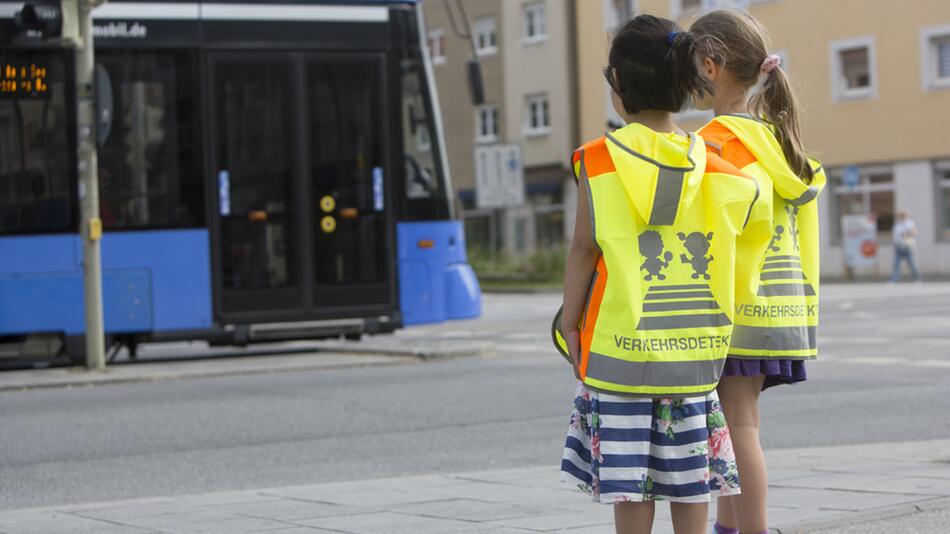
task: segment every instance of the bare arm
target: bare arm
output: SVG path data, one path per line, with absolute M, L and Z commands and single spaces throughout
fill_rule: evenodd
M 587 295 L 597 262 L 601 254 L 593 239 L 588 200 L 590 193 L 586 177 L 582 176 L 579 182 L 575 227 L 573 237 L 566 264 L 563 305 L 561 324 L 562 333 L 567 343 L 575 374 L 579 379 L 580 345 L 579 323 Z

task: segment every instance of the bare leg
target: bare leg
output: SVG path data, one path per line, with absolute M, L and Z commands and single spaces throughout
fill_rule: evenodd
M 643 502 L 633 502 L 619 503 L 614 505 L 614 510 L 616 530 L 616 534 L 651 534 L 655 510 L 654 501 L 645 501 Z
M 735 529 L 737 524 L 738 524 L 735 516 L 733 500 L 735 496 L 730 496 L 728 497 L 719 497 L 717 500 L 717 522 L 723 527 Z M 740 469 L 740 483 L 743 484 L 743 493 L 744 491 L 744 480 Z
M 742 492 L 738 495 L 720 499 L 717 517 L 718 522 L 725 527 L 737 528 L 743 533 L 759 533 L 768 529 L 768 523 L 766 507 L 767 495 L 767 470 L 759 439 L 759 421 L 758 398 L 765 379 L 764 375 L 750 377 L 734 376 L 723 377 L 717 389 L 730 432 L 736 456 Z
M 670 503 L 673 526 L 675 534 L 705 534 L 707 529 L 708 513 L 708 503 L 680 503 L 672 502 Z

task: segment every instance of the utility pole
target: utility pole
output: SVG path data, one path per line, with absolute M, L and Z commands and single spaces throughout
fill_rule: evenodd
M 95 129 L 94 57 L 92 9 L 104 2 L 93 0 L 64 0 L 64 7 L 69 7 L 68 12 L 77 14 L 79 39 L 76 55 L 78 168 L 80 187 L 81 218 L 80 229 L 83 246 L 85 320 L 86 331 L 85 340 L 87 370 L 102 370 L 105 366 L 101 258 L 100 245 L 102 233 L 102 223 L 100 218 L 97 152 Z
M 102 225 L 99 214 L 97 148 L 95 131 L 94 52 L 92 29 L 92 10 L 106 0 L 63 0 L 51 2 L 47 0 L 28 0 L 14 16 L 14 24 L 18 31 L 29 32 L 44 39 L 75 48 L 75 78 L 77 86 L 77 153 L 80 205 L 80 237 L 83 243 L 86 365 L 87 370 L 102 370 L 105 365 L 100 246 Z

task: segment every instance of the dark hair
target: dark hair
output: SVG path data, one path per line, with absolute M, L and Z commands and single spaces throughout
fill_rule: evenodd
M 700 60 L 709 57 L 733 76 L 737 82 L 750 89 L 758 82 L 761 73 L 766 76 L 761 90 L 752 95 L 749 101 L 749 111 L 772 124 L 786 159 L 793 171 L 806 183 L 810 183 L 814 174 L 801 140 L 800 125 L 800 105 L 785 73 L 779 65 L 763 74 L 763 64 L 769 57 L 767 32 L 751 15 L 735 11 L 719 10 L 701 16 L 692 24 L 690 31 L 695 37 Z
M 621 99 L 624 109 L 629 113 L 635 113 L 645 110 L 680 112 L 693 94 L 711 93 L 712 85 L 701 73 L 696 58 L 693 36 L 681 30 L 673 21 L 649 15 L 640 15 L 626 22 L 612 38 L 605 75 L 609 84 Z

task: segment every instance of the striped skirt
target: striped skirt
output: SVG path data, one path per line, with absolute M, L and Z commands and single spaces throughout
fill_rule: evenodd
M 592 496 L 594 501 L 606 504 L 631 501 L 660 500 L 689 503 L 708 502 L 711 495 L 724 496 L 740 493 L 737 468 L 726 422 L 715 392 L 705 396 L 679 399 L 659 398 L 654 399 L 625 397 L 590 391 L 579 382 L 561 465 L 561 482 L 573 484 Z

